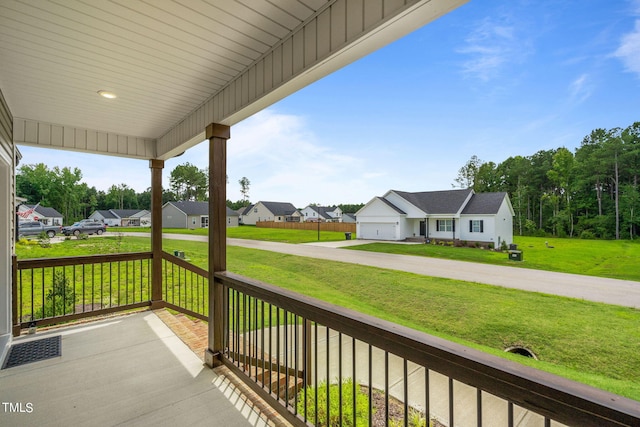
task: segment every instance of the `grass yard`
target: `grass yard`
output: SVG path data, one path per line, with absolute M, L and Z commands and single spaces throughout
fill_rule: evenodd
M 508 254 L 475 248 L 446 246 L 427 244 L 409 245 L 390 243 L 374 243 L 349 247 L 348 249 L 366 251 L 422 256 L 519 267 L 611 278 L 640 281 L 640 269 L 637 264 L 640 259 L 640 241 L 620 241 L 540 238 L 534 237 L 515 237 L 515 242 L 523 253 L 523 262 L 508 260 Z M 546 248 L 546 241 L 554 248 Z
M 227 237 L 232 238 L 259 240 L 298 244 L 302 243 L 318 242 L 318 232 L 313 230 L 294 230 L 258 227 L 245 225 L 245 226 L 227 228 Z M 208 235 L 208 229 L 175 229 L 165 228 L 162 233 L 175 234 L 200 235 L 204 236 Z M 345 240 L 345 234 L 342 232 L 320 231 L 320 241 L 334 241 Z M 150 232 L 150 228 L 123 228 L 111 227 L 108 231 L 115 234 L 119 231 L 125 232 Z
M 350 264 L 320 260 L 230 246 L 228 250 L 228 267 L 231 271 L 339 305 L 407 326 L 460 343 L 626 396 L 640 401 L 640 321 L 640 310 L 520 291 L 447 279 L 435 278 Z M 149 238 L 119 238 L 113 236 L 85 241 L 69 240 L 48 248 L 18 246 L 17 251 L 20 258 L 65 256 L 71 254 L 126 252 L 148 250 Z M 193 264 L 207 268 L 207 247 L 205 243 L 164 239 L 166 251 L 185 250 Z M 531 349 L 539 357 L 539 361 L 505 353 L 502 349 L 512 345 L 521 345 Z

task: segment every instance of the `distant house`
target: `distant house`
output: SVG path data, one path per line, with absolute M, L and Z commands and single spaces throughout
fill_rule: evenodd
M 318 221 L 325 222 L 342 222 L 342 218 L 343 214 L 341 209 L 335 206 L 331 207 L 310 205 L 300 211 L 302 216 L 303 221 L 308 222 L 314 222 Z
M 151 225 L 151 214 L 148 210 L 130 209 L 110 209 L 108 210 L 97 210 L 90 215 L 88 219 L 94 219 L 104 222 L 106 225 L 114 227 L 135 227 L 142 226 L 147 227 Z
M 356 223 L 356 219 L 355 214 L 351 213 L 343 213 L 342 216 L 342 222 L 347 223 Z
M 241 222 L 246 225 L 254 225 L 260 221 L 289 222 L 300 222 L 301 218 L 301 213 L 297 210 L 293 204 L 285 202 L 276 202 L 260 201 L 244 210 L 244 212 L 241 218 Z
M 209 228 L 209 203 L 206 201 L 174 201 L 165 203 L 162 209 L 163 228 L 187 228 L 191 229 L 200 228 Z M 226 221 L 227 227 L 237 227 L 239 224 L 239 214 L 228 207 L 226 209 Z
M 19 205 L 17 214 L 20 222 L 27 221 L 39 221 L 46 225 L 63 225 L 63 216 L 56 209 L 49 207 L 44 207 L 39 205 L 30 205 L 22 204 Z
M 507 193 L 474 193 L 472 189 L 457 190 L 422 192 L 407 192 L 391 190 L 381 197 L 375 197 L 356 213 L 356 233 L 359 239 L 390 240 L 400 241 L 411 238 L 458 240 L 493 243 L 498 247 L 502 242 L 513 243 L 513 220 L 514 212 Z

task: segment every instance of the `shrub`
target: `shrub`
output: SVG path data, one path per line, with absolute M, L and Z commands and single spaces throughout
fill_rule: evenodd
M 38 244 L 43 248 L 47 248 L 51 247 L 51 243 L 49 238 L 47 234 L 45 232 L 41 232 L 38 236 Z
M 342 380 L 342 420 L 340 420 L 340 409 L 339 388 L 338 384 L 329 384 L 329 421 L 327 424 L 327 382 L 323 381 L 318 385 L 317 389 L 311 386 L 306 388 L 307 398 L 307 419 L 314 423 L 317 409 L 318 426 L 340 426 L 351 427 L 368 426 L 368 421 L 369 399 L 368 394 L 358 391 L 356 399 L 356 426 L 353 426 L 353 411 L 354 407 L 353 396 L 353 380 L 349 378 Z M 299 414 L 304 415 L 305 412 L 304 389 L 299 392 L 298 397 L 297 409 Z M 317 408 L 315 407 L 316 395 L 317 393 Z
M 87 234 L 83 233 L 81 233 L 76 236 L 77 240 L 87 240 L 89 238 Z
M 44 307 L 39 309 L 34 317 L 38 318 L 44 318 L 64 315 L 73 313 L 75 304 L 75 289 L 70 285 L 69 280 L 62 271 L 56 271 L 54 275 L 52 289 L 49 289 L 46 295 L 45 303 Z
M 583 239 L 596 239 L 596 237 L 594 233 L 591 231 L 589 230 L 585 230 L 580 233 L 580 238 Z

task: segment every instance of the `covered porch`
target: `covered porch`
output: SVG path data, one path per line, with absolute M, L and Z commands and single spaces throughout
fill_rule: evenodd
M 135 308 L 171 308 L 207 321 L 207 343 L 203 358 L 208 368 L 226 367 L 293 425 L 320 425 L 318 401 L 309 390 L 320 390 L 323 382 L 348 387 L 333 398 L 326 385 L 326 417 L 371 420 L 377 412 L 389 426 L 391 401 L 399 402 L 402 424 L 408 425 L 412 410 L 451 427 L 469 419 L 476 425 L 634 425 L 640 421 L 638 403 L 404 328 L 226 271 L 226 180 L 227 146 L 233 125 L 294 92 L 465 3 L 465 0 L 343 0 L 231 1 L 57 3 L 14 1 L 0 3 L 3 67 L 0 72 L 0 199 L 6 207 L 0 214 L 0 360 L 4 360 L 11 346 L 29 338 L 18 337 L 23 329 Z M 58 358 L 1 372 L 3 400 L 20 404 L 34 403 L 32 414 L 49 423 L 56 413 L 64 424 L 82 423 L 103 424 L 184 424 L 259 425 L 264 421 L 253 412 L 235 405 L 218 373 L 206 369 L 151 314 L 147 312 L 65 330 L 62 340 L 69 352 Z M 143 253 L 37 260 L 15 259 L 15 174 L 19 159 L 18 144 L 145 160 L 150 167 L 152 199 L 151 251 Z M 200 269 L 162 250 L 162 171 L 165 161 L 200 143 L 209 143 L 209 268 Z M 61 272 L 60 310 L 37 300 L 53 287 L 56 272 Z M 366 387 L 370 399 L 364 415 L 344 409 L 362 398 L 359 385 Z M 373 389 L 382 391 L 382 406 L 373 407 Z M 60 386 L 53 394 L 38 386 L 41 381 Z M 0 413 L 0 420 L 17 417 L 25 414 Z M 498 398 L 498 412 L 489 409 Z
M 214 370 L 208 369 L 186 344 L 152 310 L 132 314 L 115 316 L 100 320 L 40 331 L 34 335 L 24 335 L 14 340 L 14 345 L 22 345 L 52 338 L 60 337 L 60 356 L 0 370 L 0 400 L 7 403 L 0 416 L 3 425 L 184 425 L 197 426 L 211 425 L 214 413 L 217 425 L 234 426 L 271 426 L 279 419 L 272 412 L 266 413 L 235 386 L 229 371 L 223 368 Z

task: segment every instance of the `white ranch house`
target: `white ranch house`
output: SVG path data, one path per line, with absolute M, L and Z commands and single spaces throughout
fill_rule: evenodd
M 50 207 L 45 207 L 38 205 L 31 205 L 21 204 L 18 208 L 17 214 L 20 222 L 27 221 L 39 221 L 46 225 L 63 225 L 63 215 L 55 209 Z
M 241 216 L 241 223 L 245 225 L 256 225 L 257 222 L 265 221 L 284 222 L 301 222 L 301 213 L 296 209 L 294 205 L 288 202 L 259 201 L 259 202 L 246 208 Z
M 304 222 L 314 222 L 318 221 L 325 222 L 342 222 L 343 212 L 339 207 L 333 206 L 330 207 L 324 206 L 309 205 L 300 211 Z
M 356 232 L 359 239 L 398 241 L 409 239 L 417 239 L 460 240 L 472 242 L 493 243 L 497 248 L 504 242 L 510 244 L 513 240 L 513 220 L 514 212 L 507 193 L 474 193 L 472 189 L 423 192 L 408 192 L 389 190 L 383 197 L 375 197 L 356 213 Z
M 136 226 L 149 227 L 151 224 L 151 212 L 147 210 L 131 209 L 110 209 L 108 210 L 97 210 L 90 215 L 88 219 L 94 219 L 102 222 L 109 226 L 114 227 L 122 226 L 123 227 L 138 227 Z

